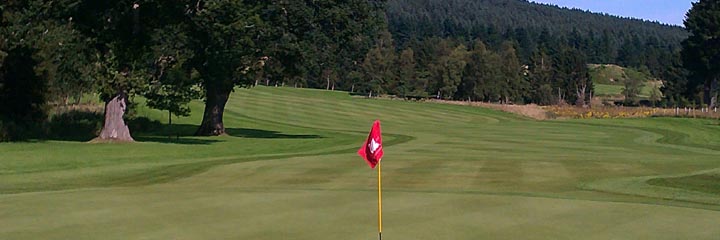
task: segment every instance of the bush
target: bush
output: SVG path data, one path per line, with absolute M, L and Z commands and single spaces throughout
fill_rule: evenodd
M 5 118 L 6 119 L 0 119 L 0 142 L 13 141 L 19 141 L 37 137 L 42 133 L 41 128 L 38 124 L 33 122 L 27 123 L 18 123 L 9 119 Z
M 146 117 L 136 117 L 128 120 L 126 122 L 131 133 L 131 134 L 138 133 L 144 133 L 153 132 L 161 130 L 163 126 L 160 122 L 156 120 L 152 120 Z
M 4 124 L 2 120 L 0 120 L 0 142 L 10 141 L 10 137 L 5 125 Z
M 47 136 L 54 139 L 83 141 L 88 141 L 97 136 L 102 128 L 103 121 L 103 117 L 102 113 L 73 110 L 53 116 L 47 125 Z
M 0 118 L 0 142 L 19 141 L 30 139 L 48 139 L 78 141 L 89 141 L 98 136 L 103 127 L 104 117 L 102 113 L 92 111 L 72 110 L 52 116 L 49 121 L 42 123 L 31 122 L 29 123 L 17 123 L 6 118 Z M 132 134 L 142 133 L 149 133 L 161 131 L 164 126 L 158 121 L 143 117 L 136 117 L 125 120 Z

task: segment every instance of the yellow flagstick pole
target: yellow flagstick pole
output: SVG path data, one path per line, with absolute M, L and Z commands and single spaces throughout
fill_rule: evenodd
M 381 161 L 379 161 L 378 164 L 378 222 L 379 240 L 383 239 L 382 238 L 382 193 L 381 168 Z

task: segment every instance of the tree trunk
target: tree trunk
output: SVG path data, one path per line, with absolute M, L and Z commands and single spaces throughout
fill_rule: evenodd
M 330 76 L 331 75 L 327 74 L 326 79 L 327 83 L 326 86 L 326 90 L 330 90 Z
M 587 85 L 585 84 L 583 84 L 578 87 L 577 85 L 576 88 L 576 93 L 577 97 L 575 105 L 579 107 L 586 107 L 585 102 L 586 93 Z
M 203 119 L 201 125 L 194 135 L 201 136 L 216 136 L 225 134 L 225 130 L 223 122 L 223 116 L 224 108 L 229 98 L 232 88 L 228 89 L 218 89 L 213 87 L 206 90 L 206 101 Z
M 127 95 L 121 92 L 105 104 L 105 115 L 104 126 L 99 136 L 94 140 L 105 141 L 133 142 L 135 140 L 131 137 L 129 129 L 123 118 L 127 105 Z
M 716 78 L 714 78 L 711 83 L 710 90 L 710 101 L 709 108 L 713 108 L 717 106 L 718 94 L 718 79 Z
M 711 96 L 712 92 L 711 85 L 712 80 L 706 80 L 704 85 L 703 88 L 703 103 L 709 105 L 711 105 Z

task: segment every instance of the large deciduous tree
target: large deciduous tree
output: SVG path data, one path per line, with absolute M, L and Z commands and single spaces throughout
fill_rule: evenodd
M 381 22 L 378 16 L 384 1 L 353 0 L 349 1 L 288 1 L 284 0 L 264 1 L 240 0 L 205 1 L 199 0 L 190 20 L 193 26 L 196 41 L 194 61 L 204 89 L 206 104 L 202 122 L 196 135 L 220 135 L 226 133 L 222 121 L 225 105 L 234 87 L 254 85 L 257 75 L 252 72 L 264 66 L 264 57 L 269 57 L 271 69 L 266 69 L 265 73 L 287 75 L 276 79 L 292 79 L 311 71 L 315 71 L 314 76 L 324 79 L 323 84 L 314 84 L 315 88 L 322 85 L 329 89 L 334 85 L 333 76 L 338 74 L 333 69 L 345 68 L 360 60 L 364 49 L 369 49 L 367 36 L 373 36 Z
M 264 32 L 267 28 L 266 23 L 261 17 L 261 10 L 266 9 L 267 1 L 236 0 L 202 1 L 197 1 L 197 5 L 190 19 L 196 43 L 194 57 L 195 67 L 199 73 L 202 81 L 201 85 L 205 91 L 205 108 L 201 124 L 195 135 L 221 135 L 225 133 L 223 118 L 226 104 L 235 86 L 249 86 L 254 83 L 254 74 L 250 73 L 258 63 L 258 59 L 262 54 L 262 47 L 258 44 L 263 42 Z
M 686 28 L 692 35 L 682 43 L 683 47 L 682 54 L 684 65 L 692 74 L 689 84 L 702 88 L 703 102 L 711 107 L 717 106 L 718 82 L 720 75 L 720 2 L 712 0 L 701 0 L 694 4 L 688 13 L 684 22 Z

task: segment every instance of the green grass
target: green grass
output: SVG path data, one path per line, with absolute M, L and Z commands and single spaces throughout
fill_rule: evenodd
M 594 83 L 599 84 L 608 84 L 606 85 L 615 84 L 621 85 L 626 80 L 627 76 L 625 72 L 627 69 L 616 65 L 608 64 L 589 64 L 588 67 L 590 76 Z
M 710 174 L 700 174 L 687 176 L 675 177 L 657 178 L 649 180 L 648 183 L 653 185 L 670 187 L 675 188 L 680 188 L 703 192 L 714 194 L 720 194 L 720 175 L 716 173 Z
M 622 92 L 625 86 L 621 85 L 599 84 L 595 84 L 594 86 L 595 96 L 623 96 Z M 643 87 L 639 96 L 642 98 L 648 98 L 651 94 L 652 91 L 655 86 L 647 83 Z
M 347 93 L 304 89 L 258 87 L 238 90 L 231 96 L 224 118 L 229 135 L 220 137 L 188 137 L 200 121 L 201 102 L 192 103 L 193 116 L 174 120 L 173 132 L 183 135 L 179 140 L 169 139 L 161 133 L 136 134 L 137 144 L 92 144 L 68 141 L 43 141 L 0 144 L 0 239 L 371 239 L 376 237 L 376 174 L 355 154 L 374 119 L 382 119 L 385 147 L 383 166 L 384 236 L 388 239 L 715 239 L 720 233 L 716 226 L 720 219 L 719 186 L 703 175 L 715 173 L 720 166 L 720 124 L 711 120 L 657 118 L 536 121 L 502 112 L 473 107 L 350 97 Z M 139 107 L 138 115 L 166 122 L 165 113 Z

